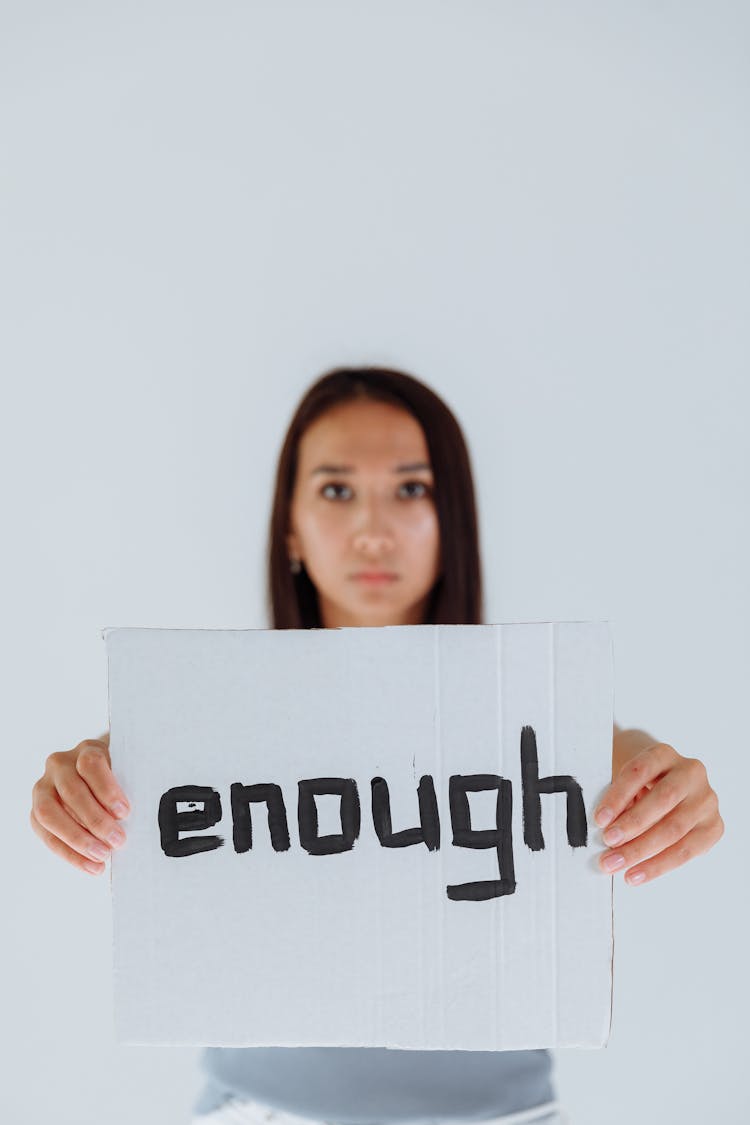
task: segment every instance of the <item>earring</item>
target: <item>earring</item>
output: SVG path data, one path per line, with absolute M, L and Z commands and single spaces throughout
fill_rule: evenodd
M 290 559 L 290 570 L 292 574 L 296 574 L 300 573 L 301 569 L 301 562 L 299 558 L 292 556 Z

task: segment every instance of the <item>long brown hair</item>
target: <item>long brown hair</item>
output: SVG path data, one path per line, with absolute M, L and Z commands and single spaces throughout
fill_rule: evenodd
M 483 596 L 475 493 L 467 446 L 460 425 L 446 403 L 424 383 L 401 370 L 370 366 L 333 368 L 319 377 L 309 388 L 295 410 L 282 445 L 277 468 L 268 542 L 268 607 L 273 629 L 322 628 L 317 592 L 303 564 L 298 574 L 291 573 L 286 540 L 297 467 L 299 441 L 307 428 L 323 412 L 338 403 L 360 397 L 388 402 L 408 411 L 420 423 L 426 439 L 432 467 L 440 535 L 441 574 L 434 586 L 424 619 L 424 624 L 482 624 Z

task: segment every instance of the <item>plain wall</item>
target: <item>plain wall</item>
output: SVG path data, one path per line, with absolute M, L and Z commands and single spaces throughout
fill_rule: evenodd
M 748 466 L 749 10 L 742 3 L 516 3 L 410 0 L 370 3 L 4 3 L 0 7 L 0 316 L 3 621 L 2 646 L 5 788 L 1 1119 L 19 1124 L 182 1123 L 199 1083 L 195 1049 L 116 1046 L 112 1039 L 110 875 L 94 879 L 62 863 L 30 830 L 31 790 L 48 754 L 103 732 L 108 721 L 104 626 L 265 626 L 265 536 L 276 455 L 298 396 L 329 365 L 393 363 L 428 381 L 453 407 L 466 432 L 476 472 L 489 621 L 610 619 L 614 634 L 617 722 L 642 728 L 707 765 L 727 829 L 717 848 L 651 883 L 631 889 L 615 876 L 614 1021 L 606 1050 L 556 1052 L 559 1095 L 576 1125 L 739 1119 L 750 1104 L 744 1080 L 748 981 L 744 818 L 748 787 Z

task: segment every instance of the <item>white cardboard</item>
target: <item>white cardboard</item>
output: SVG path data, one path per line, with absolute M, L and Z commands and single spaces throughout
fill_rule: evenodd
M 131 802 L 127 845 L 112 856 L 116 1036 L 120 1042 L 498 1050 L 561 1046 L 602 1047 L 610 1035 L 612 986 L 612 878 L 600 872 L 593 809 L 611 778 L 613 715 L 612 649 L 607 622 L 433 625 L 307 630 L 107 629 L 112 767 Z M 482 899 L 450 898 L 446 887 L 501 878 L 498 848 L 454 845 L 448 779 L 475 774 L 499 775 L 510 798 L 514 892 Z M 353 779 L 360 804 L 360 831 L 347 851 L 316 855 L 302 847 L 298 814 L 299 781 L 320 778 Z M 222 817 L 214 826 L 174 831 L 167 841 L 220 835 L 223 845 L 191 855 L 165 855 L 159 820 L 160 800 L 167 791 L 190 784 L 217 791 Z M 433 779 L 439 817 L 440 845 L 382 846 L 372 821 L 371 778 L 380 777 L 388 784 L 393 832 L 421 827 L 416 787 L 424 774 Z M 235 850 L 230 785 L 276 783 L 284 796 L 289 848 L 273 850 L 266 803 L 250 803 L 252 848 Z M 543 848 L 526 842 L 520 740 L 536 746 L 539 779 L 563 777 L 572 789 L 538 795 Z M 497 834 L 498 789 L 468 794 L 472 829 Z M 342 834 L 339 796 L 317 796 L 318 835 Z M 583 839 L 575 839 L 575 792 L 583 808 Z M 192 816 L 205 817 L 203 801 L 193 801 Z M 533 769 L 525 790 L 534 809 Z M 172 811 L 181 814 L 191 806 L 172 801 Z

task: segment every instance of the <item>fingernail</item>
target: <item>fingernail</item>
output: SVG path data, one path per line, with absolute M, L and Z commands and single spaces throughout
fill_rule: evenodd
M 126 817 L 129 811 L 128 807 L 121 801 L 116 801 L 112 806 L 112 810 L 114 814 L 118 817 Z
M 615 846 L 624 840 L 624 834 L 623 830 L 617 827 L 613 827 L 603 833 L 603 838 L 605 843 L 610 846 Z
M 645 878 L 645 872 L 637 872 L 627 877 L 627 882 L 631 885 L 637 885 L 642 882 Z
M 108 837 L 108 841 L 114 847 L 119 848 L 125 843 L 126 837 L 124 832 L 121 829 L 115 828 Z
M 606 871 L 611 872 L 623 866 L 625 862 L 624 855 L 619 855 L 610 856 L 602 862 Z
M 105 869 L 101 867 L 87 861 L 84 861 L 82 866 L 89 872 L 94 875 L 99 875 Z
M 95 859 L 101 860 L 105 860 L 109 852 L 102 844 L 93 844 L 88 847 L 88 854 Z
M 599 827 L 604 827 L 611 820 L 613 815 L 612 810 L 607 807 L 601 807 L 595 814 L 595 821 Z

